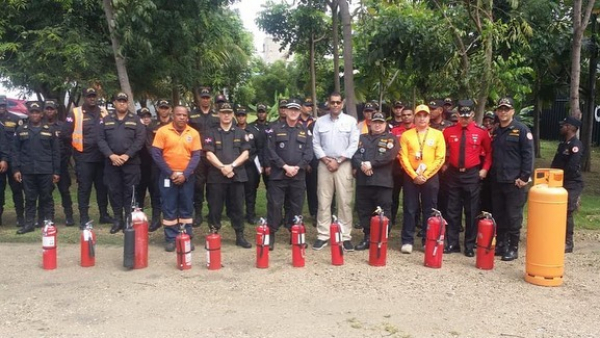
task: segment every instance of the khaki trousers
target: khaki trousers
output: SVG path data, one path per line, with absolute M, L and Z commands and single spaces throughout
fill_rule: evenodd
M 317 188 L 318 202 L 317 223 L 318 239 L 323 240 L 328 240 L 330 236 L 330 225 L 332 221 L 331 206 L 334 194 L 335 192 L 336 200 L 338 221 L 341 228 L 343 241 L 350 240 L 353 221 L 352 206 L 352 199 L 354 195 L 354 179 L 352 175 L 352 168 L 350 160 L 346 160 L 341 164 L 336 172 L 329 172 L 326 165 L 322 162 L 319 162 L 318 169 L 318 183 Z

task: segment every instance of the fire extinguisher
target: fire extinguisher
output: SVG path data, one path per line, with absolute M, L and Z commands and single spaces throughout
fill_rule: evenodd
M 176 237 L 176 245 L 177 261 L 177 265 L 180 270 L 186 270 L 191 269 L 192 265 L 191 243 L 191 239 L 189 235 L 185 232 L 185 228 L 184 224 L 180 224 L 180 228 L 179 233 Z
M 491 213 L 483 211 L 481 215 L 478 218 L 478 230 L 476 244 L 477 248 L 476 255 L 476 267 L 485 270 L 491 270 L 494 266 L 494 257 L 496 241 L 496 223 Z
M 291 228 L 292 246 L 292 265 L 295 267 L 305 267 L 305 227 L 303 223 L 303 219 L 301 215 L 294 216 L 294 223 Z
M 81 258 L 80 265 L 83 267 L 90 267 L 95 266 L 95 251 L 96 237 L 93 231 L 92 221 L 88 221 L 85 225 L 84 229 L 81 234 L 80 239 L 80 246 Z
M 57 230 L 53 222 L 49 220 L 44 221 L 45 226 L 42 232 L 43 252 L 43 269 L 48 270 L 52 270 L 57 268 Z
M 341 229 L 336 216 L 333 216 L 333 221 L 330 226 L 331 255 L 332 265 L 338 266 L 344 264 L 342 236 Z
M 385 266 L 386 264 L 387 253 L 389 220 L 384 214 L 383 209 L 378 206 L 370 220 L 370 234 L 369 257 L 369 265 L 374 266 Z
M 206 251 L 206 258 L 207 266 L 208 270 L 219 270 L 221 267 L 221 236 L 214 229 L 213 232 L 206 236 L 206 243 L 205 247 Z
M 148 220 L 145 214 L 140 208 L 136 206 L 133 210 L 131 214 L 132 222 L 135 233 L 134 260 L 134 269 L 139 269 L 148 267 Z
M 257 250 L 256 265 L 257 268 L 269 268 L 269 251 L 270 235 L 270 231 L 268 227 L 264 218 L 260 218 L 259 223 L 256 229 L 256 246 Z
M 432 214 L 427 221 L 426 242 L 425 246 L 424 265 L 433 268 L 441 268 L 442 264 L 443 251 L 444 247 L 444 240 L 446 224 L 447 224 L 439 210 L 432 209 Z

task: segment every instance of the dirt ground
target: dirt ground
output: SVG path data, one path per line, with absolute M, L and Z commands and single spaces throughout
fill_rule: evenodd
M 161 245 L 151 244 L 149 267 L 141 270 L 125 271 L 122 267 L 122 246 L 98 245 L 96 267 L 79 268 L 79 245 L 64 244 L 59 247 L 58 270 L 44 271 L 41 267 L 41 244 L 0 244 L 0 337 L 416 337 L 600 337 L 600 234 L 593 232 L 579 232 L 576 238 L 576 252 L 565 257 L 565 283 L 559 287 L 540 287 L 526 283 L 523 278 L 525 266 L 525 248 L 521 247 L 521 258 L 513 262 L 496 261 L 496 268 L 490 272 L 474 268 L 474 259 L 459 254 L 445 255 L 442 269 L 423 268 L 423 253 L 417 249 L 411 256 L 399 253 L 399 239 L 392 237 L 387 267 L 377 268 L 367 265 L 368 252 L 347 253 L 343 267 L 330 266 L 330 248 L 318 252 L 308 249 L 306 268 L 293 268 L 286 234 L 279 239 L 268 270 L 254 268 L 255 249 L 245 250 L 234 246 L 230 236 L 225 236 L 222 253 L 224 267 L 217 272 L 205 269 L 203 245 L 197 237 L 192 270 L 181 272 L 175 268 L 176 256 L 163 250 Z

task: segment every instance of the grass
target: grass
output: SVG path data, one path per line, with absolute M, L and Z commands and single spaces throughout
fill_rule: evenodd
M 575 215 L 576 227 L 580 229 L 600 230 L 600 204 L 598 200 L 600 196 L 600 148 L 592 148 L 592 166 L 593 172 L 584 173 L 585 187 L 582 195 L 580 211 Z M 40 232 L 37 231 L 23 235 L 16 235 L 14 208 L 9 187 L 7 186 L 5 211 L 3 217 L 3 225 L 0 229 L 0 242 L 33 243 L 40 241 Z M 80 232 L 77 227 L 64 228 L 64 219 L 58 191 L 54 190 L 54 199 L 56 206 L 56 220 L 60 233 L 59 242 L 64 243 L 79 243 Z M 110 225 L 103 225 L 95 224 L 95 229 L 99 243 L 111 245 L 122 245 L 123 241 L 122 235 L 113 235 L 109 234 Z M 541 145 L 542 158 L 536 160 L 536 168 L 549 167 L 559 142 L 543 141 Z M 256 209 L 261 217 L 266 215 L 266 200 L 264 187 L 262 182 L 258 192 Z M 221 233 L 225 241 L 232 241 L 234 235 L 225 215 Z M 97 221 L 98 211 L 95 199 L 95 195 L 93 191 L 90 203 L 90 216 Z M 163 234 L 160 230 L 150 235 L 150 243 L 161 244 L 164 239 Z M 249 240 L 253 239 L 254 226 L 246 224 L 246 233 Z M 193 230 L 197 236 L 202 236 L 207 230 L 206 221 L 201 228 Z M 76 210 L 76 184 L 74 183 L 71 188 Z M 402 213 L 400 209 L 397 219 L 402 220 Z M 205 202 L 204 215 L 207 215 L 207 207 Z M 149 207 L 149 200 L 147 196 L 145 205 Z M 306 202 L 304 215 L 308 214 Z M 147 216 L 151 212 L 146 209 Z M 76 211 L 76 222 L 78 219 Z

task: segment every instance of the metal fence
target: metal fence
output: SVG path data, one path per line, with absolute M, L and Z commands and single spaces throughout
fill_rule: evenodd
M 568 112 L 569 101 L 566 99 L 558 99 L 553 104 L 551 108 L 543 110 L 540 122 L 540 138 L 546 140 L 560 140 L 559 127 L 559 122 L 563 120 L 567 116 Z M 597 107 L 595 114 L 592 138 L 593 145 L 598 146 L 600 145 L 600 106 Z

